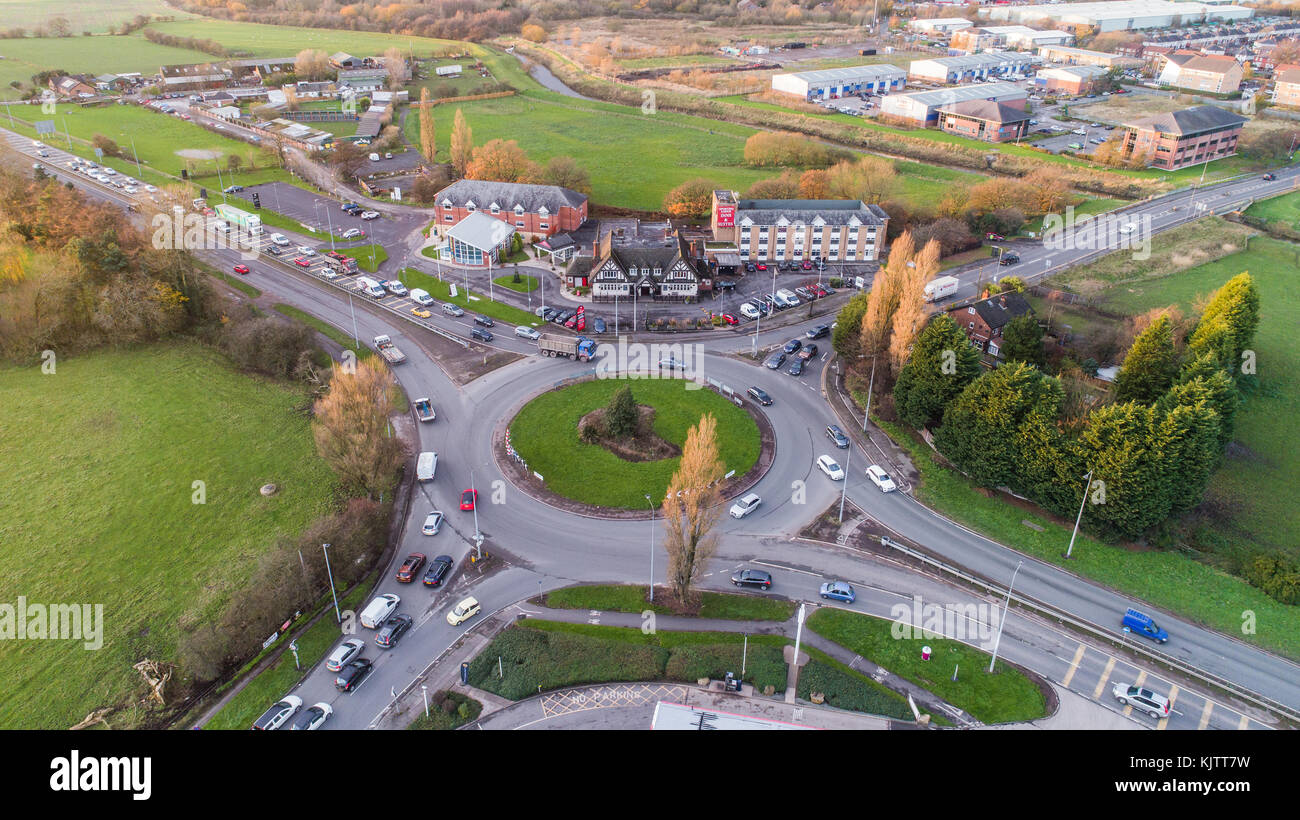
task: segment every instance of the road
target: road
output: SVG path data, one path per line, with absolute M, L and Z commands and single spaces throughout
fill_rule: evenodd
M 473 486 L 481 492 L 477 525 L 502 568 L 472 586 L 486 613 L 502 610 L 539 592 L 577 582 L 643 582 L 650 577 L 649 522 L 586 519 L 563 512 L 519 491 L 496 468 L 490 442 L 522 401 L 583 370 L 583 364 L 531 356 L 491 372 L 458 389 L 422 348 L 422 338 L 403 312 L 365 303 L 359 310 L 343 289 L 326 287 L 312 266 L 300 269 L 280 258 L 261 255 L 247 261 L 251 284 L 342 329 L 355 326 L 361 339 L 387 332 L 406 353 L 409 361 L 393 370 L 408 395 L 432 396 L 439 417 L 435 423 L 418 425 L 421 449 L 439 452 L 438 480 L 419 486 L 394 561 L 413 551 L 467 557 L 477 522 L 456 506 L 461 490 Z M 862 469 L 880 456 L 854 445 L 847 454 L 836 450 L 823 433 L 835 421 L 819 388 L 825 356 L 818 356 L 801 378 L 773 372 L 730 354 L 749 350 L 750 338 L 732 335 L 704 356 L 704 374 L 742 392 L 752 384 L 763 388 L 777 400 L 764 410 L 779 436 L 772 466 L 754 489 L 765 501 L 746 519 L 722 518 L 720 548 L 703 585 L 724 590 L 732 570 L 750 562 L 774 570 L 776 590 L 796 599 L 813 599 L 821 579 L 839 578 L 882 589 L 886 598 L 860 597 L 862 611 L 930 586 L 926 579 L 841 548 L 810 546 L 792 540 L 807 521 L 838 498 L 841 489 L 812 466 L 819 453 L 833 454 L 847 469 L 847 499 L 879 523 L 952 563 L 1003 584 L 1023 559 L 1014 587 L 1019 594 L 1118 632 L 1118 617 L 1132 600 L 985 539 L 930 511 L 905 492 L 882 494 L 866 480 Z M 452 628 L 444 620 L 446 609 L 469 590 L 462 568 L 438 592 L 396 583 L 390 566 L 377 590 L 402 595 L 401 611 L 416 617 L 418 626 L 393 651 L 368 650 L 378 667 L 357 692 L 342 696 L 333 690 L 331 674 L 318 667 L 294 690 L 308 703 L 324 700 L 337 703 L 332 728 L 363 728 L 377 722 L 391 700 L 475 622 Z M 1143 604 L 1174 636 L 1164 652 L 1296 708 L 1300 708 L 1300 666 L 1225 636 L 1196 627 Z M 1098 699 L 1119 673 L 1158 679 L 1152 668 L 1125 668 L 1113 655 L 1034 620 L 1015 616 L 1008 621 L 1005 656 L 1066 685 L 1097 679 L 1081 690 Z M 1252 178 L 1125 208 L 1127 216 L 1150 214 L 1155 232 L 1189 221 L 1193 197 L 1217 211 L 1293 185 L 1298 171 L 1289 168 L 1270 184 Z M 1196 712 L 1196 725 L 1252 725 L 1251 717 L 1216 704 L 1210 695 L 1181 690 L 1182 703 L 1205 703 Z M 1025 248 L 1016 274 L 1040 266 L 1038 278 L 1096 252 L 1091 250 L 1043 251 Z M 131 197 L 60 168 L 51 157 L 53 171 L 104 198 L 124 205 Z M 422 537 L 418 526 L 429 509 L 442 509 L 449 517 L 439 536 Z M 463 337 L 466 322 L 435 314 L 425 324 Z M 531 352 L 532 344 L 502 332 L 492 344 L 519 353 Z M 761 335 L 764 349 L 818 322 Z M 236 250 L 204 251 L 204 255 L 228 268 L 241 258 Z M 943 585 L 929 592 L 934 601 L 962 600 L 967 594 Z M 984 270 L 958 270 L 967 296 Z M 661 548 L 654 560 L 654 579 L 662 583 L 666 560 Z M 12 134 L 9 143 L 30 154 L 30 141 Z

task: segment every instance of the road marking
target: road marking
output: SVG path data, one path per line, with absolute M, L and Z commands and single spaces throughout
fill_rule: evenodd
M 1201 718 L 1198 725 L 1198 730 L 1204 730 L 1208 725 L 1214 706 L 1213 702 L 1207 699 L 1203 711 Z
M 1106 665 L 1095 689 L 1092 697 L 1095 699 L 1100 697 L 1107 683 L 1117 660 L 1113 657 L 1109 657 Z
M 1081 643 L 1078 647 L 1068 670 L 1062 681 L 1062 685 L 1068 688 L 1073 677 L 1078 670 L 1079 664 L 1086 651 L 1086 646 Z
M 1248 728 L 1249 720 L 1247 716 L 1243 714 L 1240 719 L 1238 726 L 1238 730 L 1245 730 Z
M 1134 683 L 1138 688 L 1141 688 L 1147 676 L 1147 672 L 1141 669 Z M 1133 709 L 1133 705 L 1130 703 L 1124 706 L 1122 713 L 1126 716 L 1131 716 Z
M 1169 697 L 1169 709 L 1171 715 L 1175 713 L 1173 707 L 1179 690 L 1177 685 L 1171 685 Z M 1169 717 L 1165 717 L 1160 719 L 1157 726 L 1157 730 L 1166 730 L 1169 721 Z

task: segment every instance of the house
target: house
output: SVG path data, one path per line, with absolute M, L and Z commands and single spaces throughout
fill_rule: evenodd
M 1173 170 L 1233 155 L 1246 118 L 1215 106 L 1202 105 L 1125 123 L 1122 146 L 1123 156 L 1129 160 L 1135 155 L 1149 157 L 1149 166 Z
M 1165 64 L 1159 76 L 1159 83 L 1188 90 L 1224 94 L 1237 93 L 1244 75 L 1243 67 L 1235 58 L 1224 55 L 1208 55 L 1194 54 L 1188 58 L 1184 52 L 1176 52 L 1165 57 Z
M 1026 111 L 1013 105 L 989 100 L 967 100 L 943 106 L 939 108 L 938 125 L 941 130 L 970 138 L 992 142 L 1001 142 L 1023 138 L 1028 133 L 1030 116 Z
M 1094 93 L 1101 83 L 1105 82 L 1111 70 L 1100 66 L 1090 65 L 1079 65 L 1045 69 L 1036 72 L 1034 81 L 1035 87 L 1049 93 L 1056 93 L 1074 96 L 1084 96 Z
M 593 255 L 596 260 L 586 277 L 570 275 L 570 286 L 585 286 L 589 281 L 593 299 L 636 298 L 659 300 L 686 300 L 696 298 L 704 285 L 707 274 L 691 256 L 687 242 L 680 234 L 671 242 L 654 246 L 613 247 L 613 233 L 607 233 L 593 242 Z
M 1272 101 L 1274 105 L 1295 108 L 1300 108 L 1300 67 L 1290 66 L 1276 72 L 1274 76 L 1274 85 Z
M 727 243 L 738 251 L 738 261 L 797 261 L 823 259 L 828 262 L 873 262 L 878 260 L 884 247 L 888 214 L 876 204 L 869 205 L 857 200 L 742 200 L 735 191 L 715 190 L 712 197 L 711 226 L 714 240 Z
M 995 357 L 999 355 L 999 345 L 1005 325 L 1015 318 L 1026 315 L 1033 315 L 1034 311 L 1022 294 L 1014 290 L 992 296 L 964 307 L 960 306 L 949 308 L 947 313 L 962 328 L 973 346 Z
M 322 81 L 318 82 L 298 82 L 292 87 L 297 98 L 326 99 L 336 96 L 338 90 L 332 81 Z
M 78 98 L 95 96 L 97 89 L 79 76 L 64 76 L 49 79 L 49 88 L 60 96 L 67 98 Z
M 558 186 L 461 179 L 436 194 L 435 205 L 439 225 L 456 224 L 471 213 L 480 212 L 509 223 L 520 233 L 528 237 L 550 237 L 558 233 L 577 230 L 587 219 L 588 203 L 586 195 Z

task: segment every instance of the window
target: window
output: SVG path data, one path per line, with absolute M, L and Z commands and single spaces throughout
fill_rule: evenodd
M 495 215 L 500 213 L 500 207 L 494 203 L 491 208 L 491 212 Z
M 514 225 L 518 228 L 524 228 L 526 224 L 522 221 L 516 221 Z
M 449 213 L 445 215 L 445 220 L 446 222 L 450 222 L 454 221 L 454 215 L 450 213 Z
M 974 307 L 968 307 L 968 314 L 973 315 L 977 312 L 976 311 Z
M 467 203 L 466 208 L 468 211 L 473 212 L 477 209 L 474 203 L 470 202 L 471 203 Z
M 543 222 L 539 223 L 539 228 L 543 230 L 545 230 L 549 228 L 549 223 L 547 222 Z

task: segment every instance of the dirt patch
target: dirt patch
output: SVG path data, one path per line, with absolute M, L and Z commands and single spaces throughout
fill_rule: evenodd
M 178 156 L 188 159 L 203 160 L 218 159 L 222 156 L 222 152 L 216 150 L 204 149 L 181 149 L 173 152 Z
M 682 455 L 681 450 L 677 445 L 658 436 L 652 428 L 656 409 L 650 406 L 637 405 L 638 417 L 635 434 L 629 438 L 619 439 L 603 435 L 605 408 L 598 408 L 585 415 L 579 420 L 578 427 L 580 434 L 586 435 L 588 429 L 593 431 L 590 435 L 594 436 L 591 442 L 604 448 L 624 461 L 635 462 L 657 461 Z

